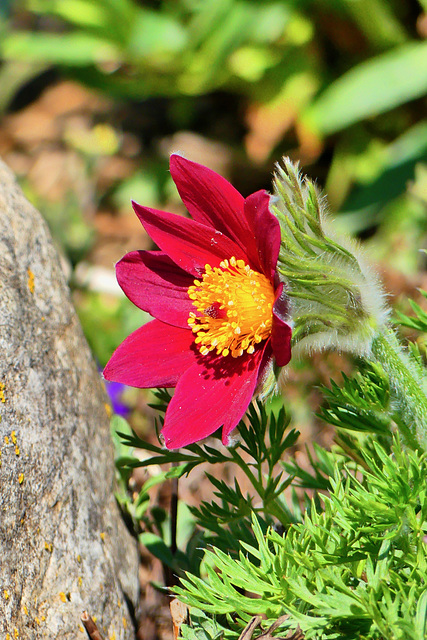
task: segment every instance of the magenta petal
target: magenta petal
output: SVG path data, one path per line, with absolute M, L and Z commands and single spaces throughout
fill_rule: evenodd
M 218 266 L 223 259 L 228 259 L 232 256 L 246 260 L 246 253 L 231 240 L 219 231 L 200 223 L 181 216 L 141 206 L 134 202 L 132 204 L 135 211 L 147 232 L 155 243 L 178 265 L 184 270 L 196 276 L 200 276 L 205 270 L 205 265 Z
M 116 273 L 117 279 L 126 296 L 138 307 L 149 313 L 159 320 L 178 327 L 188 328 L 187 322 L 190 312 L 195 310 L 188 295 L 188 287 L 193 284 L 194 278 L 189 274 L 181 269 L 167 256 L 161 252 L 133 251 L 124 256 L 116 265 Z
M 274 316 L 271 340 L 275 360 L 277 365 L 280 367 L 284 366 L 289 363 L 291 356 L 291 343 L 292 329 L 290 325 L 280 318 Z
M 179 380 L 174 397 L 170 403 L 166 414 L 164 427 L 162 431 L 166 446 L 171 449 L 178 448 L 198 441 L 208 436 L 223 425 L 223 443 L 228 444 L 228 435 L 238 423 L 244 414 L 255 391 L 259 368 L 265 348 L 264 344 L 251 355 L 247 354 L 238 358 L 216 356 L 200 358 L 199 362 L 186 371 Z
M 287 365 L 291 358 L 291 346 L 292 328 L 289 322 L 289 301 L 284 290 L 283 283 L 281 283 L 276 291 L 276 300 L 273 307 L 273 322 L 271 338 L 271 343 L 276 364 L 281 367 Z
M 178 379 L 184 371 L 193 365 L 199 355 L 194 349 L 194 336 L 190 330 L 174 327 L 163 323 L 157 320 L 153 320 L 135 331 L 118 347 L 107 364 L 103 372 L 106 379 L 139 388 L 170 387 L 176 386 Z
M 179 155 L 172 154 L 170 160 L 170 170 L 182 200 L 193 219 L 217 229 L 236 242 L 249 258 L 252 265 L 256 266 L 251 259 L 255 254 L 255 246 L 254 229 L 249 227 L 244 215 L 244 198 L 227 180 L 207 167 L 188 160 Z
M 281 238 L 280 225 L 278 219 L 271 212 L 269 208 L 270 196 L 264 189 L 249 196 L 245 201 L 245 216 L 256 238 L 257 258 L 261 271 L 272 281 L 280 249 Z

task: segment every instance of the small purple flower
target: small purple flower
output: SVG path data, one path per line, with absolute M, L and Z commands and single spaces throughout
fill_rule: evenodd
M 122 395 L 127 386 L 122 383 L 118 382 L 114 382 L 105 380 L 105 384 L 107 392 L 111 402 L 114 413 L 125 418 L 129 415 L 130 409 L 122 400 Z

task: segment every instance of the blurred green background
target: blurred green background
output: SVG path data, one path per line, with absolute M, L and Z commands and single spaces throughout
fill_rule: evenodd
M 381 267 L 387 286 L 395 292 L 410 292 L 423 285 L 427 224 L 427 0 L 218 0 L 2 0 L 0 23 L 0 155 L 14 169 L 25 191 L 47 219 L 58 244 L 86 334 L 100 364 L 104 365 L 114 347 L 146 318 L 117 292 L 113 265 L 127 250 L 150 248 L 150 242 L 131 213 L 130 198 L 155 207 L 184 212 L 168 172 L 168 154 L 175 150 L 226 175 L 245 196 L 260 188 L 269 188 L 275 161 L 285 154 L 300 161 L 304 170 L 326 189 L 339 225 L 364 239 Z

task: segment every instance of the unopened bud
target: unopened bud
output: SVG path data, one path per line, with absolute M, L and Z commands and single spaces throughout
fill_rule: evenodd
M 274 194 L 271 199 L 271 209 L 280 221 L 282 237 L 277 269 L 287 286 L 287 293 L 290 299 L 290 314 L 293 324 L 293 352 L 333 348 L 349 351 L 359 355 L 369 355 L 373 339 L 380 326 L 386 324 L 388 312 L 383 291 L 377 276 L 367 262 L 360 247 L 353 239 L 339 235 L 326 211 L 326 201 L 311 180 L 302 176 L 297 166 L 285 157 L 284 168 L 278 165 L 274 180 Z

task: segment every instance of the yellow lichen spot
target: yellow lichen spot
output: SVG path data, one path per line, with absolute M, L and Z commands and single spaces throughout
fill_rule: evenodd
M 10 441 L 8 436 L 4 436 L 4 441 L 5 445 L 9 445 Z
M 4 589 L 3 594 L 5 600 L 8 600 L 10 596 L 8 590 L 6 589 Z
M 19 636 L 19 632 L 17 628 L 15 626 L 14 631 L 14 638 L 18 638 Z
M 104 403 L 104 405 L 108 418 L 112 418 L 112 412 L 113 414 L 111 406 L 107 403 Z
M 24 604 L 22 608 L 23 608 L 23 611 L 25 615 L 28 615 L 28 610 L 25 604 Z
M 96 616 L 92 616 L 93 623 L 94 622 L 98 621 L 97 620 L 97 617 Z
M 85 628 L 84 630 L 83 626 L 79 625 L 79 629 L 81 633 L 85 633 Z
M 104 542 L 105 542 L 105 534 L 106 536 L 105 532 L 101 532 L 100 535 L 101 540 Z
M 116 640 L 116 635 L 113 631 L 113 633 L 110 637 L 110 640 Z
M 11 640 L 10 634 L 8 632 L 6 635 L 6 640 Z
M 117 604 L 118 608 L 121 608 L 121 601 L 119 600 L 118 599 Z
M 36 618 L 34 619 L 38 626 L 39 624 L 40 626 L 40 621 L 38 617 L 34 617 Z
M 52 553 L 53 549 L 53 544 L 46 541 L 45 540 L 44 547 L 47 552 Z
M 5 389 L 5 385 L 4 383 L 0 383 L 0 401 L 3 403 L 7 402 L 6 401 L 4 393 Z
M 17 444 L 16 431 L 12 431 L 10 436 L 13 444 L 15 445 Z
M 20 455 L 20 450 L 18 446 L 16 444 L 15 449 L 15 455 L 18 456 Z
M 127 621 L 125 617 L 122 617 L 122 623 L 124 628 L 126 629 L 127 627 Z
M 22 485 L 24 481 L 24 474 L 22 473 L 20 473 L 18 477 L 18 481 L 20 485 Z
M 61 592 L 60 591 L 59 596 L 60 598 L 63 603 L 66 603 L 67 599 L 65 593 Z
M 82 560 L 80 553 L 78 556 L 77 554 L 77 562 L 80 564 Z
M 47 619 L 46 618 L 43 614 L 41 617 L 41 621 L 43 622 Z
M 78 576 L 78 583 L 79 587 L 81 587 L 83 583 L 82 577 L 80 576 Z
M 30 268 L 27 269 L 28 279 L 27 283 L 31 294 L 33 294 L 35 289 L 35 281 L 34 274 L 31 270 Z
M 47 319 L 43 316 L 42 315 L 41 319 L 43 322 Z

